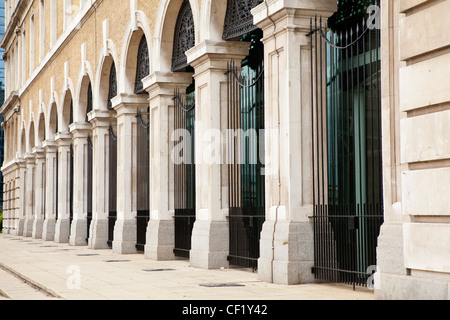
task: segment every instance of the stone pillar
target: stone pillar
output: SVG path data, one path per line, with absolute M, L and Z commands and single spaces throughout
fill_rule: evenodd
M 45 209 L 45 217 L 43 225 L 42 239 L 46 241 L 54 241 L 55 237 L 56 214 L 57 210 L 57 201 L 56 203 L 58 189 L 57 191 L 56 186 L 58 177 L 56 175 L 57 158 L 58 154 L 57 145 L 55 141 L 44 141 L 43 146 L 46 153 L 46 186 Z
M 26 166 L 25 183 L 25 187 L 26 191 L 25 196 L 25 219 L 23 233 L 23 237 L 32 237 L 34 218 L 35 193 L 34 186 L 35 160 L 34 155 L 29 153 L 25 155 Z
M 173 175 L 174 165 L 171 159 L 171 151 L 173 147 L 173 143 L 171 140 L 174 124 L 174 100 L 173 102 L 174 90 L 177 88 L 181 90 L 187 88 L 192 81 L 192 74 L 188 73 L 161 73 L 157 72 L 143 79 L 144 87 L 149 94 L 150 110 L 149 118 L 150 120 L 150 218 L 147 229 L 145 251 L 145 257 L 154 260 L 169 260 L 175 258 L 173 251 L 175 238 L 174 219 L 174 179 Z
M 310 40 L 307 35 L 310 30 L 310 19 L 319 15 L 325 20 L 337 10 L 337 0 L 288 2 L 281 0 L 262 3 L 252 10 L 255 24 L 263 30 L 265 77 L 265 115 L 266 191 L 266 221 L 263 226 L 260 243 L 260 257 L 258 261 L 258 269 L 259 279 L 280 284 L 289 284 L 308 283 L 314 281 L 311 271 L 314 261 L 314 249 L 312 187 L 311 128 Z
M 82 122 L 80 123 L 74 123 L 70 125 L 70 131 L 73 137 L 74 167 L 74 176 L 73 187 L 74 191 L 73 200 L 73 217 L 70 234 L 69 243 L 73 246 L 82 246 L 87 245 L 87 157 L 88 139 L 87 141 L 91 126 L 89 123 Z
M 58 133 L 56 136 L 56 141 L 58 145 L 58 215 L 55 228 L 55 243 L 69 243 L 70 225 L 70 207 L 69 209 L 70 201 L 70 188 L 69 184 L 70 162 L 70 146 L 72 138 L 71 133 Z
M 46 162 L 44 149 L 40 148 L 34 148 L 33 151 L 36 160 L 35 164 L 34 185 L 34 211 L 35 217 L 33 225 L 32 237 L 36 239 L 42 239 L 44 216 L 45 212 L 44 211 L 45 201 L 44 196 L 45 186 L 45 182 L 44 178 Z
M 137 229 L 136 193 L 140 191 L 136 189 L 137 155 L 137 120 L 136 116 L 139 109 L 148 105 L 147 97 L 142 95 L 119 95 L 111 101 L 117 113 L 117 139 L 118 143 L 117 148 L 117 170 L 117 218 L 114 229 L 114 238 L 112 246 L 113 252 L 123 254 L 136 253 Z
M 196 221 L 193 228 L 192 241 L 192 247 L 190 253 L 190 261 L 192 266 L 207 269 L 214 269 L 228 266 L 227 257 L 229 253 L 229 224 L 227 220 L 228 210 L 228 180 L 227 166 L 224 161 L 225 157 L 222 153 L 222 143 L 217 144 L 221 153 L 212 159 L 207 150 L 208 144 L 214 143 L 208 134 L 208 130 L 219 130 L 225 136 L 227 125 L 227 65 L 231 60 L 240 61 L 248 55 L 249 43 L 239 42 L 212 42 L 208 40 L 199 44 L 187 52 L 189 64 L 195 69 L 196 103 L 196 133 L 195 148 L 196 170 Z
M 88 240 L 88 247 L 92 249 L 108 249 L 108 188 L 108 146 L 109 128 L 111 121 L 111 117 L 109 111 L 104 111 L 94 110 L 89 113 L 88 117 L 92 127 L 93 159 L 93 215 L 90 227 L 90 236 Z
M 19 195 L 18 193 L 19 203 L 18 207 L 19 209 L 18 220 L 17 235 L 21 236 L 24 232 L 25 223 L 26 215 L 26 207 L 25 203 L 26 199 L 25 194 L 26 196 L 26 162 L 24 159 L 20 158 L 19 160 L 18 158 L 19 174 Z

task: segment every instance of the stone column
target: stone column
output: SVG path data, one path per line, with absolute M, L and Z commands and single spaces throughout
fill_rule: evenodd
M 57 145 L 55 141 L 47 141 L 49 140 L 43 142 L 43 147 L 46 153 L 46 186 L 45 209 L 45 217 L 43 225 L 42 239 L 46 241 L 54 241 L 55 237 L 56 214 L 57 210 L 57 201 L 56 203 L 58 189 L 57 191 L 56 186 L 58 177 L 56 175 L 57 158 L 58 154 Z
M 26 194 L 25 192 L 25 218 L 23 234 L 24 237 L 32 237 L 34 218 L 34 213 L 35 195 L 34 184 L 35 162 L 35 158 L 33 154 L 29 153 L 25 155 L 26 166 L 25 183 Z
M 88 247 L 92 249 L 109 249 L 107 242 L 108 238 L 108 164 L 108 146 L 109 128 L 111 121 L 111 117 L 109 111 L 104 111 L 94 110 L 89 113 L 88 117 L 92 127 L 93 159 L 93 215 L 90 227 L 90 236 L 88 240 Z
M 171 159 L 171 151 L 173 147 L 173 143 L 171 140 L 174 124 L 174 100 L 173 102 L 174 90 L 177 88 L 181 90 L 187 88 L 192 81 L 192 74 L 188 73 L 161 73 L 157 72 L 143 79 L 144 87 L 149 94 L 150 110 L 149 118 L 150 120 L 150 218 L 147 229 L 145 251 L 145 257 L 154 260 L 169 260 L 175 258 L 173 251 L 175 239 L 174 218 L 174 179 L 173 175 L 174 165 Z
M 117 139 L 118 143 L 117 148 L 117 170 L 117 218 L 114 229 L 114 238 L 112 246 L 113 252 L 123 254 L 136 253 L 137 229 L 136 194 L 139 190 L 136 190 L 137 154 L 137 131 L 137 120 L 136 116 L 139 109 L 148 105 L 147 97 L 142 95 L 119 95 L 111 101 L 117 113 Z
M 19 192 L 18 196 L 19 200 L 19 206 L 18 204 L 19 209 L 18 220 L 17 235 L 21 236 L 24 232 L 26 215 L 26 195 L 26 161 L 21 158 L 17 160 L 19 168 Z
M 214 269 L 228 266 L 227 257 L 229 253 L 229 224 L 227 220 L 228 210 L 228 178 L 227 168 L 221 142 L 215 146 L 220 148 L 215 156 L 209 154 L 207 148 L 216 141 L 212 141 L 208 130 L 220 130 L 224 138 L 227 127 L 227 64 L 232 60 L 238 62 L 245 58 L 248 54 L 249 43 L 239 42 L 212 42 L 208 40 L 199 44 L 187 52 L 189 64 L 195 69 L 196 103 L 196 131 L 195 150 L 196 172 L 196 221 L 193 228 L 192 239 L 192 247 L 190 253 L 190 261 L 192 266 L 207 269 Z
M 265 77 L 265 115 L 266 191 L 266 221 L 263 226 L 260 243 L 260 257 L 258 261 L 258 269 L 259 279 L 280 284 L 293 284 L 314 282 L 314 278 L 311 271 L 314 261 L 314 248 L 312 188 L 311 127 L 310 39 L 307 35 L 310 30 L 310 19 L 320 15 L 325 20 L 337 10 L 337 0 L 313 1 L 299 1 L 289 2 L 281 0 L 276 0 L 261 4 L 252 10 L 255 24 L 263 30 Z
M 40 148 L 34 148 L 33 151 L 36 160 L 35 165 L 35 171 L 34 178 L 35 176 L 34 187 L 34 211 L 35 217 L 33 225 L 32 237 L 36 239 L 42 239 L 44 216 L 45 213 L 44 210 L 45 201 L 44 196 L 45 184 L 44 178 L 46 162 L 44 149 Z
M 58 133 L 56 136 L 56 141 L 58 145 L 58 215 L 55 228 L 55 243 L 69 243 L 70 227 L 70 207 L 69 209 L 70 201 L 70 188 L 69 184 L 70 162 L 70 146 L 72 138 L 71 133 Z
M 87 139 L 91 126 L 89 123 L 82 122 L 80 123 L 74 123 L 70 125 L 70 131 L 73 137 L 74 167 L 74 176 L 73 187 L 74 191 L 73 200 L 73 217 L 69 241 L 70 245 L 75 246 L 82 246 L 87 245 L 87 153 L 88 143 Z

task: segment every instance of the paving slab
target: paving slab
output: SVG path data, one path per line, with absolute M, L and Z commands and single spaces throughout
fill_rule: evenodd
M 190 267 L 188 260 L 156 261 L 145 259 L 144 254 L 118 255 L 109 250 L 93 250 L 86 247 L 73 247 L 67 244 L 62 244 L 8 235 L 0 234 L 0 294 L 10 292 L 9 298 L 17 300 L 50 299 L 75 300 L 374 300 L 373 290 L 358 287 L 355 291 L 351 286 L 331 284 L 279 285 L 260 281 L 256 273 L 246 270 L 232 269 L 206 270 Z M 24 291 L 16 291 L 11 288 L 19 288 L 19 282 Z

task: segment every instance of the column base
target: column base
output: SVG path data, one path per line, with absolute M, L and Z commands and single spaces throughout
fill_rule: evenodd
M 146 237 L 145 254 L 145 258 L 157 261 L 162 261 L 175 260 L 176 258 L 173 252 L 174 246 L 174 240 L 175 236 L 174 231 L 174 220 L 150 220 L 147 227 Z
M 74 219 L 72 222 L 70 235 L 69 244 L 73 246 L 86 246 L 87 244 L 87 220 L 85 219 Z
M 108 242 L 107 244 L 108 238 L 108 219 L 92 219 L 90 227 L 90 236 L 88 240 L 88 247 L 91 249 L 109 249 Z
M 55 230 L 55 240 L 53 240 L 57 243 L 69 243 L 70 227 L 70 220 L 68 219 L 59 219 L 56 221 Z
M 42 239 L 43 227 L 44 220 L 42 219 L 35 219 L 33 223 L 33 227 L 32 238 L 37 239 Z
M 18 223 L 17 234 L 15 235 L 19 236 L 22 236 L 24 232 L 25 224 L 25 219 L 26 218 L 22 217 L 20 218 L 19 219 Z
M 55 232 L 56 220 L 53 218 L 49 219 L 45 219 L 43 224 L 42 239 L 46 241 L 54 241 L 55 237 Z
M 311 271 L 314 264 L 314 231 L 312 222 L 293 222 L 279 221 L 275 223 L 274 221 L 266 221 L 263 226 L 260 242 L 260 257 L 258 260 L 258 278 L 263 281 L 279 284 L 290 285 L 312 283 L 316 282 Z
M 227 268 L 229 265 L 227 258 L 229 251 L 229 223 L 226 221 L 201 221 L 197 220 L 194 224 L 192 235 L 192 246 L 190 252 L 190 266 L 205 269 L 214 269 Z
M 24 222 L 23 236 L 26 237 L 32 237 L 33 229 L 34 218 L 26 218 Z
M 123 254 L 133 254 L 137 253 L 136 244 L 137 240 L 136 235 L 137 231 L 136 220 L 121 220 L 117 219 L 114 228 L 114 236 L 112 244 L 112 249 L 114 253 Z

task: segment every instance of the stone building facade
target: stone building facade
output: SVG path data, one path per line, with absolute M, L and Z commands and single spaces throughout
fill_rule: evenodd
M 209 269 L 237 265 L 257 269 L 259 278 L 267 282 L 295 284 L 319 281 L 313 272 L 317 255 L 315 244 L 320 232 L 315 231 L 313 190 L 314 186 L 311 110 L 314 60 L 326 63 L 312 54 L 311 22 L 318 16 L 325 21 L 338 10 L 337 0 L 275 0 L 257 1 L 195 0 L 63 0 L 6 0 L 6 31 L 0 46 L 6 50 L 6 100 L 0 111 L 5 118 L 4 205 L 4 233 L 111 251 L 127 254 L 143 251 L 146 258 L 157 260 L 188 258 L 193 267 Z M 448 298 L 448 207 L 446 197 L 448 151 L 445 127 L 448 82 L 445 77 L 449 40 L 443 28 L 450 1 L 383 0 L 378 6 L 380 13 L 381 120 L 384 220 L 376 246 L 375 291 L 377 298 Z M 231 60 L 246 70 L 254 70 L 252 60 L 261 42 L 263 46 L 260 61 L 264 66 L 262 91 L 251 91 L 250 96 L 262 103 L 265 135 L 258 147 L 265 164 L 264 183 L 223 160 L 230 150 L 217 136 L 236 124 L 229 113 L 233 101 Z M 173 137 L 179 123 L 189 132 L 189 114 L 195 109 L 195 135 L 192 152 L 183 151 L 184 159 L 195 156 L 194 167 L 185 165 L 177 169 L 172 157 L 179 141 Z M 250 14 L 250 26 L 241 20 L 241 30 L 233 30 L 233 11 Z M 254 205 L 250 215 L 243 203 L 256 193 L 263 204 Z M 236 209 L 230 196 L 236 189 L 241 205 Z M 256 187 L 245 194 L 236 185 Z M 259 161 L 251 170 L 261 170 Z M 179 107 L 183 115 L 177 123 Z M 218 140 L 218 148 L 209 152 Z M 182 181 L 193 183 L 186 188 Z

